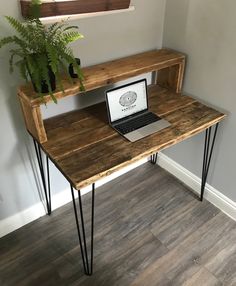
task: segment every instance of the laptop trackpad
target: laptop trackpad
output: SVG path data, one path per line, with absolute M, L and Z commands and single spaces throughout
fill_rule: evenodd
M 141 128 L 137 130 L 124 135 L 129 141 L 134 142 L 145 137 L 161 130 L 165 128 L 170 126 L 171 124 L 167 121 L 163 119 L 162 119 L 158 121 L 150 124 Z

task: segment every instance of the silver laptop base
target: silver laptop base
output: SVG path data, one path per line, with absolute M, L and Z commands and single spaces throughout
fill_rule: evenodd
M 161 119 L 161 120 L 155 122 L 143 127 L 129 133 L 122 135 L 129 140 L 129 141 L 134 142 L 143 138 L 147 136 L 157 132 L 165 128 L 170 126 L 171 124 L 167 121 L 165 119 Z

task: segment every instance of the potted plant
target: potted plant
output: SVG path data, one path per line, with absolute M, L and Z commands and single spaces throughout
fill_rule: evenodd
M 32 15 L 31 17 L 22 23 L 16 19 L 10 16 L 6 16 L 7 20 L 17 33 L 17 35 L 10 36 L 0 39 L 0 48 L 9 44 L 13 46 L 10 52 L 10 57 L 9 61 L 10 67 L 10 72 L 14 72 L 14 65 L 19 69 L 21 75 L 26 81 L 31 80 L 35 90 L 43 99 L 44 93 L 49 93 L 56 104 L 57 101 L 53 93 L 57 85 L 63 92 L 62 75 L 63 71 L 70 80 L 70 76 L 68 70 L 68 65 L 72 64 L 80 82 L 81 90 L 84 90 L 83 83 L 83 75 L 81 71 L 80 66 L 76 60 L 71 49 L 68 45 L 69 44 L 84 37 L 79 32 L 77 26 L 68 26 L 65 22 L 55 23 L 49 26 L 44 26 L 40 20 L 40 0 L 31 0 Z

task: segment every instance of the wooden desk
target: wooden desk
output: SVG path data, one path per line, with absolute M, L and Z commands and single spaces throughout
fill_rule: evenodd
M 54 163 L 70 183 L 74 209 L 85 274 L 91 275 L 93 263 L 93 241 L 95 182 L 99 179 L 108 175 L 139 159 L 147 157 L 203 131 L 206 130 L 202 175 L 201 199 L 203 199 L 204 191 L 219 122 L 224 119 L 225 115 L 203 104 L 188 96 L 180 94 L 183 76 L 185 57 L 178 53 L 166 50 L 148 52 L 84 69 L 85 77 L 85 88 L 89 90 L 143 73 L 159 70 L 154 83 L 148 88 L 150 109 L 159 116 L 169 120 L 171 126 L 136 142 L 132 143 L 123 138 L 108 125 L 108 121 L 105 103 L 101 103 L 82 110 L 74 111 L 45 120 L 42 119 L 40 108 L 41 102 L 32 91 L 30 86 L 21 87 L 18 92 L 24 115 L 27 129 L 33 137 L 49 215 L 51 212 L 49 159 Z M 92 184 L 91 258 L 89 263 L 80 189 Z M 70 95 L 76 95 L 79 91 L 78 82 L 73 85 L 65 82 L 66 88 L 65 93 L 56 92 L 57 99 Z M 79 221 L 74 193 L 74 189 L 78 189 L 81 225 Z M 41 149 L 45 152 L 47 160 L 47 172 L 44 171 Z M 212 139 L 212 125 L 216 125 Z M 50 101 L 50 97 L 46 96 L 46 101 Z
M 223 119 L 225 115 L 200 103 L 188 96 L 177 94 L 156 86 L 151 86 L 149 89 L 149 102 L 150 108 L 153 112 L 169 121 L 171 126 L 161 131 L 133 143 L 128 141 L 112 129 L 108 124 L 106 108 L 104 103 L 96 105 L 80 111 L 75 111 L 52 118 L 45 121 L 45 125 L 47 130 L 48 141 L 41 145 L 43 149 L 58 168 L 73 186 L 74 188 L 78 190 L 95 182 L 99 179 L 112 173 L 131 163 L 148 156 L 184 140 L 208 128 Z

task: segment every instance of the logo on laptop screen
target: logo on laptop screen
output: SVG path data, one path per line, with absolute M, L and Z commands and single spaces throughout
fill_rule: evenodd
M 136 106 L 133 106 L 137 99 L 137 93 L 133 91 L 129 91 L 125 93 L 120 97 L 119 102 L 121 106 L 126 107 L 122 110 L 124 111 L 129 110 L 135 107 Z

